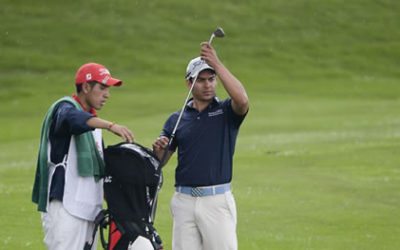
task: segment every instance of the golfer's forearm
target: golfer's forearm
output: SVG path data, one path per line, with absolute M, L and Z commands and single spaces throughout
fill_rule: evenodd
M 249 103 L 248 97 L 245 89 L 241 82 L 223 65 L 222 64 L 215 68 L 216 72 L 222 83 L 229 96 L 230 96 L 234 104 L 235 107 L 236 105 L 237 110 L 240 114 L 244 114 L 248 109 Z
M 165 166 L 171 157 L 173 153 L 172 151 L 168 151 L 165 156 L 164 153 L 165 155 L 165 150 L 154 150 L 154 152 L 159 160 L 161 164 L 164 164 L 161 166 Z M 162 158 L 166 157 L 165 158 L 165 159 Z
M 153 152 L 157 157 L 157 158 L 160 162 L 161 160 L 164 150 L 157 150 L 153 148 Z

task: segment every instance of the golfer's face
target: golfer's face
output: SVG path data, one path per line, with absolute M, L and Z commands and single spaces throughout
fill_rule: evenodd
M 211 71 L 205 70 L 198 75 L 197 80 L 194 87 L 192 92 L 194 99 L 196 99 L 200 101 L 208 101 L 212 100 L 215 96 L 215 90 L 217 82 L 216 81 L 216 74 Z
M 103 107 L 110 95 L 109 90 L 109 86 L 97 83 L 98 84 L 93 85 L 89 91 L 87 95 L 88 104 L 92 107 L 97 110 L 99 110 Z

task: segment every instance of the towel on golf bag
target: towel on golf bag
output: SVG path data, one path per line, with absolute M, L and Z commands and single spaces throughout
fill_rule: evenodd
M 104 150 L 104 157 L 106 165 L 106 175 L 104 181 L 104 194 L 108 209 L 101 212 L 104 214 L 100 214 L 97 223 L 100 228 L 101 241 L 104 249 L 111 250 L 127 249 L 128 245 L 136 240 L 139 235 L 148 239 L 156 250 L 163 249 L 161 240 L 155 228 L 153 227 L 155 208 L 157 201 L 157 194 L 162 182 L 162 174 L 160 164 L 156 157 L 151 150 L 137 143 L 120 143 L 115 145 L 109 146 Z M 108 240 L 106 242 L 103 231 L 108 227 Z

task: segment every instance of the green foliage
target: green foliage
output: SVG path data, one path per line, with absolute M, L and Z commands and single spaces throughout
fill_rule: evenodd
M 400 103 L 399 67 L 400 41 L 400 2 L 392 0 L 365 0 L 229 1 L 138 0 L 40 1 L 2 0 L 0 11 L 0 98 L 2 102 L 0 106 L 0 188 L 1 210 L 0 249 L 43 249 L 40 216 L 30 198 L 41 123 L 48 106 L 58 98 L 74 92 L 74 73 L 81 64 L 92 61 L 106 65 L 114 75 L 124 81 L 124 87 L 112 89 L 112 96 L 99 116 L 128 126 L 133 130 L 138 142 L 149 147 L 158 134 L 169 113 L 179 109 L 187 93 L 183 77 L 188 60 L 198 55 L 200 42 L 207 40 L 217 26 L 223 27 L 227 38 L 214 40 L 213 44 L 222 60 L 245 85 L 251 101 L 251 108 L 241 130 L 236 149 L 233 186 L 238 208 L 238 236 L 240 249 L 399 249 L 400 221 L 399 173 Z M 171 218 L 169 210 L 169 200 L 173 191 L 175 158 L 165 168 L 165 182 L 160 196 L 156 225 L 165 243 L 166 249 L 171 249 Z M 118 138 L 105 131 L 105 144 L 119 143 Z M 220 97 L 227 97 L 221 85 L 218 90 Z

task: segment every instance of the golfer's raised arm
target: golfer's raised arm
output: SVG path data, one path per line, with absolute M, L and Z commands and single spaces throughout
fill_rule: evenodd
M 217 75 L 220 79 L 225 89 L 232 100 L 232 107 L 235 112 L 240 115 L 244 115 L 248 110 L 249 106 L 249 102 L 247 94 L 245 89 L 241 82 L 221 63 L 213 47 L 206 42 L 203 41 L 201 49 L 201 56 L 210 66 L 214 68 Z

